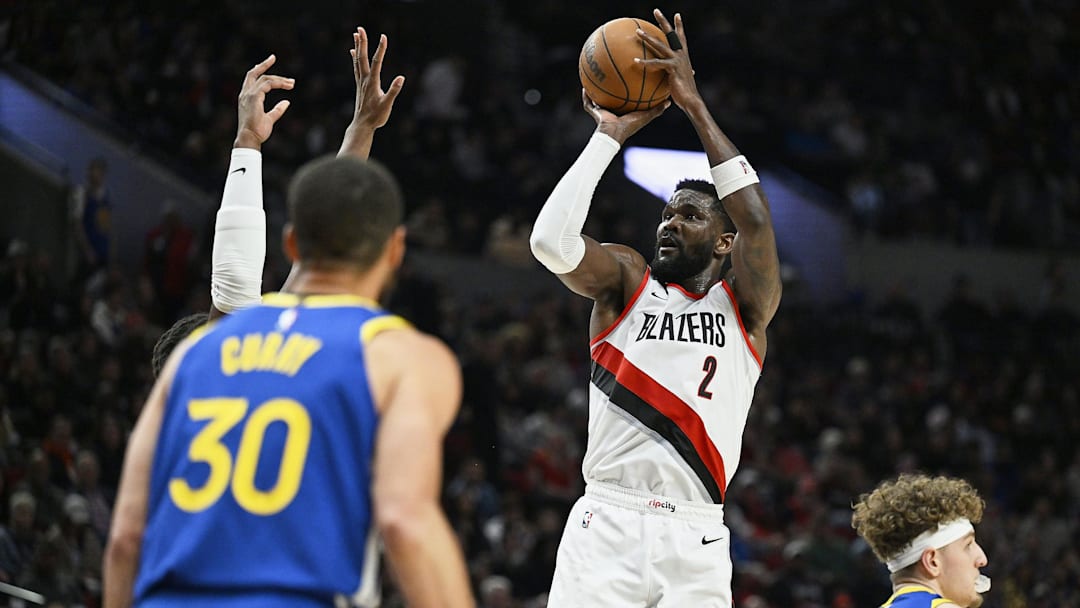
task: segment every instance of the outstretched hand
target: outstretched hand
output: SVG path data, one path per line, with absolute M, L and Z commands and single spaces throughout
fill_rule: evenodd
M 238 129 L 234 147 L 260 149 L 262 144 L 270 137 L 274 126 L 291 104 L 288 100 L 281 100 L 269 111 L 264 110 L 266 94 L 275 89 L 292 90 L 295 82 L 293 78 L 266 74 L 267 70 L 276 63 L 276 56 L 271 54 L 268 58 L 257 64 L 246 73 L 238 100 Z
M 659 9 L 653 9 L 654 17 L 661 30 L 670 38 L 673 31 L 681 48 L 675 49 L 665 41 L 652 36 L 640 28 L 636 30 L 637 34 L 652 52 L 656 58 L 648 59 L 634 58 L 636 62 L 648 68 L 661 69 L 667 71 L 671 94 L 671 99 L 681 108 L 686 109 L 688 104 L 700 98 L 689 56 L 688 47 L 681 14 L 676 13 L 674 17 L 674 28 Z
M 388 40 L 385 34 L 380 36 L 378 45 L 373 57 L 369 60 L 368 51 L 368 41 L 366 30 L 360 26 L 353 35 L 354 48 L 349 50 L 352 57 L 356 87 L 356 99 L 353 123 L 375 129 L 387 124 L 393 105 L 405 82 L 405 78 L 402 74 L 395 77 L 386 91 L 381 89 L 381 71 L 388 44 Z
M 597 123 L 597 131 L 609 136 L 621 145 L 630 137 L 650 122 L 661 115 L 670 105 L 670 100 L 647 110 L 632 111 L 622 115 L 617 115 L 599 105 L 589 97 L 584 87 L 581 94 L 584 108 Z

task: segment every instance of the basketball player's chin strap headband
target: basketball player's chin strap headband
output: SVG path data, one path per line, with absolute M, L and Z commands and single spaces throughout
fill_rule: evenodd
M 937 528 L 925 531 L 914 539 L 906 549 L 885 563 L 891 574 L 901 570 L 919 561 L 926 550 L 933 549 L 940 549 L 974 532 L 974 528 L 971 522 L 966 517 L 940 524 Z M 980 594 L 989 591 L 991 584 L 990 578 L 980 574 L 975 582 L 975 591 Z

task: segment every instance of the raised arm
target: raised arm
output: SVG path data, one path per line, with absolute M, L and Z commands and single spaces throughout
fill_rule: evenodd
M 644 275 L 647 265 L 643 257 L 633 249 L 622 245 L 603 244 L 581 234 L 596 186 L 611 161 L 628 138 L 661 114 L 670 104 L 666 103 L 646 111 L 637 111 L 617 116 L 594 103 L 583 91 L 583 103 L 586 110 L 597 122 L 597 128 L 582 153 L 556 186 L 539 213 L 530 238 L 531 249 L 535 257 L 575 293 L 595 300 L 593 326 L 607 327 L 609 319 L 596 317 L 617 316 Z
M 458 412 L 462 389 L 459 365 L 450 350 L 436 339 L 411 330 L 387 331 L 375 337 L 368 346 L 368 370 L 380 411 L 380 420 L 375 449 L 373 496 L 376 523 L 384 543 L 390 564 L 408 605 L 423 608 L 431 607 L 460 608 L 475 606 L 462 551 L 440 504 L 444 436 Z
M 265 74 L 277 58 L 271 54 L 267 59 L 254 66 L 245 76 L 238 102 L 238 129 L 220 208 L 217 214 L 212 254 L 211 296 L 212 304 L 209 317 L 213 319 L 260 301 L 262 276 L 266 247 L 266 222 L 263 207 L 261 163 L 261 145 L 269 138 L 276 123 L 289 107 L 289 100 L 279 101 L 269 112 L 264 109 L 267 92 L 276 89 L 292 90 L 295 79 Z
M 654 16 L 663 32 L 676 35 L 681 48 L 676 49 L 640 30 L 638 34 L 659 58 L 644 61 L 650 67 L 661 67 L 668 72 L 672 99 L 688 116 L 700 139 L 709 161 L 716 186 L 724 207 L 738 230 L 730 257 L 735 278 L 733 286 L 743 322 L 762 353 L 765 349 L 765 329 L 775 314 L 781 297 L 781 283 L 775 237 L 767 198 L 748 165 L 735 160 L 735 166 L 743 169 L 732 174 L 732 165 L 723 164 L 739 157 L 740 153 L 715 122 L 697 88 L 688 52 L 686 38 L 681 15 L 676 13 L 674 29 L 660 10 L 654 10 Z M 740 187 L 747 182 L 747 178 L 754 178 L 751 185 Z
M 346 131 L 338 156 L 352 155 L 365 160 L 369 157 L 375 130 L 385 125 L 389 119 L 393 105 L 405 82 L 405 76 L 397 75 L 391 82 L 387 91 L 381 90 L 381 70 L 388 44 L 388 38 L 381 34 L 377 48 L 369 63 L 367 34 L 363 27 L 358 27 L 353 36 L 354 48 L 350 50 L 356 87 L 356 94 L 354 116 Z

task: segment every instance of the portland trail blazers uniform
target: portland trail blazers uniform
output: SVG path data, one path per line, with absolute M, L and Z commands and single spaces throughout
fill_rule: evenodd
M 650 606 L 731 606 L 731 597 L 718 597 L 717 589 L 729 593 L 731 573 L 728 532 L 723 523 L 723 504 L 727 486 L 739 462 L 743 432 L 762 362 L 752 347 L 742 324 L 731 287 L 725 282 L 716 283 L 704 294 L 690 294 L 677 285 L 664 285 L 647 273 L 617 322 L 593 339 L 588 444 L 583 463 L 586 492 L 571 512 L 559 551 L 557 568 L 569 586 L 556 585 L 551 592 L 551 606 L 630 606 L 628 598 L 650 597 Z M 581 591 L 602 579 L 605 583 L 592 586 L 609 589 L 607 597 L 591 597 Z M 593 555 L 621 555 L 617 562 L 598 563 Z M 652 588 L 664 588 L 667 597 L 649 596 Z M 625 597 L 610 597 L 610 589 L 625 589 Z

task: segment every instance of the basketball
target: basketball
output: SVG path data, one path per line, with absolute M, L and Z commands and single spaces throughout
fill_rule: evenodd
M 579 76 L 582 84 L 590 98 L 600 106 L 617 114 L 640 110 L 645 110 L 662 103 L 669 97 L 670 91 L 666 71 L 655 68 L 650 69 L 634 62 L 635 58 L 649 59 L 657 57 L 635 33 L 638 28 L 662 41 L 666 40 L 665 34 L 653 23 L 637 18 L 618 18 L 603 24 L 590 35 L 583 46 L 579 59 Z

